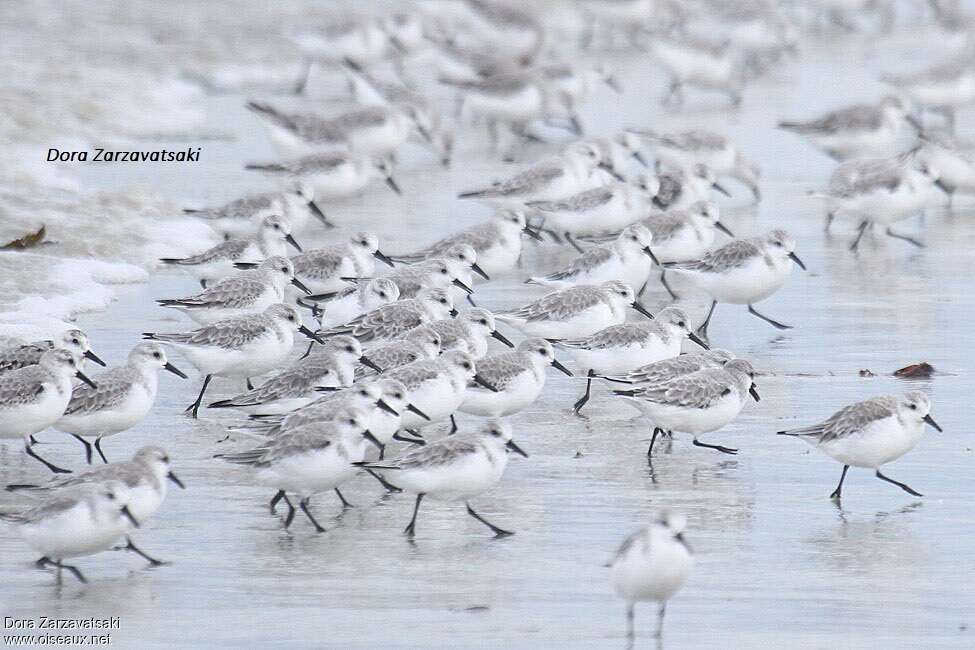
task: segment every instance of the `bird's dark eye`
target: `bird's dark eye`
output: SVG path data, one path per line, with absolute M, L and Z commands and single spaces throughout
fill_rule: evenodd
M 346 349 L 346 351 L 351 353 L 355 351 L 353 347 L 351 346 L 347 346 Z
M 680 321 L 678 324 L 679 327 L 685 327 L 686 325 L 687 324 L 683 321 Z
M 154 358 L 159 359 L 161 358 L 161 354 L 158 352 L 153 353 L 153 355 Z
M 275 230 L 280 230 L 280 227 L 277 224 L 273 225 L 273 227 Z
M 288 271 L 287 267 L 281 267 L 281 272 L 285 273 L 289 272 Z
M 632 241 L 636 241 L 639 239 L 635 236 L 631 236 L 630 238 Z
M 77 345 L 81 343 L 80 342 L 77 338 L 73 338 L 72 341 L 72 343 Z
M 115 494 L 111 492 L 108 492 L 104 495 L 110 500 L 114 500 L 115 498 Z
M 446 274 L 449 272 L 445 269 L 441 269 L 441 274 Z
M 403 397 L 404 397 L 402 393 L 398 393 L 393 396 L 397 399 L 403 399 Z
M 387 294 L 385 292 L 381 291 L 379 293 L 380 297 L 385 298 L 387 297 Z
M 463 365 L 464 368 L 467 369 L 471 369 L 471 364 L 465 362 Z
M 353 419 L 349 419 L 348 422 L 351 425 L 355 425 L 356 423 L 357 422 Z
M 916 405 L 912 404 L 910 404 L 909 407 L 910 409 L 915 410 L 917 409 Z
M 170 458 L 169 456 L 165 456 L 161 459 L 163 463 L 168 463 L 170 462 Z
M 483 319 L 479 321 L 481 325 L 486 325 L 488 324 L 487 320 Z
M 547 352 L 544 348 L 539 348 L 538 351 L 539 353 L 544 355 L 548 353 Z

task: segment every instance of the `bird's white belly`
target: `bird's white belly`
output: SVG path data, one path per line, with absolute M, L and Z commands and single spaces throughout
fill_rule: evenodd
M 737 417 L 743 405 L 737 396 L 733 390 L 730 394 L 715 401 L 707 409 L 681 407 L 668 405 L 650 403 L 636 399 L 632 400 L 639 408 L 650 416 L 656 426 L 670 431 L 689 433 L 695 436 L 723 428 Z
M 409 400 L 415 407 L 423 412 L 429 417 L 430 421 L 424 419 L 414 413 L 407 411 L 401 414 L 401 427 L 409 429 L 416 429 L 446 418 L 457 410 L 463 400 L 466 391 L 463 387 L 459 390 L 445 374 L 432 380 L 425 382 L 415 390 L 411 390 L 409 394 Z
M 32 404 L 26 405 L 19 405 L 11 409 L 0 410 L 0 438 L 19 438 L 36 433 L 54 424 L 63 413 L 70 398 L 70 392 L 60 393 L 52 389 L 49 384 L 45 384 L 43 397 Z
M 819 446 L 823 452 L 845 465 L 867 468 L 877 468 L 902 456 L 912 449 L 920 439 L 921 430 L 911 431 L 895 423 L 891 423 L 892 419 L 888 418 L 874 423 L 858 433 L 830 441 Z
M 644 557 L 635 552 L 631 552 L 614 564 L 612 570 L 612 579 L 618 595 L 630 602 L 641 601 L 665 601 L 675 594 L 685 582 L 693 565 L 693 558 L 684 547 L 674 543 L 654 545 L 648 557 Z
M 64 416 L 55 425 L 59 430 L 80 435 L 88 435 L 109 436 L 126 430 L 136 425 L 146 416 L 153 405 L 156 395 L 150 395 L 144 386 L 135 383 L 130 389 L 124 400 L 116 406 L 110 409 L 103 409 L 92 413 Z
M 392 483 L 414 493 L 423 493 L 432 499 L 449 501 L 469 499 L 482 493 L 497 484 L 504 470 L 503 463 L 492 464 L 482 452 L 450 464 L 388 472 L 387 475 Z
M 503 417 L 519 412 L 534 402 L 540 394 L 544 385 L 544 374 L 539 382 L 536 378 L 534 372 L 528 370 L 517 377 L 503 390 L 497 393 L 489 390 L 467 390 L 460 411 L 486 417 Z

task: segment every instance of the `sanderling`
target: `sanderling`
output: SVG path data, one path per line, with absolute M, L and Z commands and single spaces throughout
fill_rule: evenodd
M 725 135 L 705 129 L 694 129 L 684 131 L 665 133 L 658 133 L 648 130 L 635 130 L 652 144 L 657 159 L 665 166 L 681 169 L 688 169 L 697 164 L 704 164 L 718 177 L 731 177 L 746 185 L 752 193 L 755 199 L 759 200 L 761 196 L 758 184 L 760 173 L 759 167 L 742 153 L 734 142 Z
M 76 365 L 81 369 L 84 365 L 84 360 L 88 359 L 104 367 L 106 365 L 90 348 L 88 337 L 83 331 L 76 329 L 69 329 L 62 333 L 58 340 L 45 340 L 28 343 L 19 343 L 0 348 L 0 374 L 27 366 L 36 365 L 46 351 L 57 348 L 64 349 L 70 352 L 75 359 Z
M 295 277 L 293 263 L 288 258 L 275 256 L 267 259 L 254 269 L 242 270 L 215 283 L 196 295 L 177 299 L 161 299 L 156 302 L 162 306 L 176 309 L 186 314 L 202 326 L 222 320 L 260 312 L 284 299 L 286 286 L 289 282 L 308 294 L 308 289 Z
M 443 289 L 424 289 L 418 294 L 417 298 L 402 300 L 385 305 L 364 314 L 345 324 L 320 331 L 319 334 L 326 337 L 342 334 L 349 335 L 370 346 L 389 341 L 421 325 L 456 314 L 452 301 L 448 293 Z
M 130 525 L 138 528 L 139 524 L 128 509 L 129 489 L 118 480 L 105 483 L 91 484 L 76 488 L 56 491 L 36 505 L 17 513 L 0 513 L 0 518 L 15 525 L 24 541 L 42 556 L 36 563 L 37 568 L 52 566 L 57 569 L 57 580 L 60 585 L 62 569 L 70 570 L 80 582 L 88 582 L 77 567 L 62 563 L 65 559 L 90 555 L 109 549 L 128 532 Z
M 966 50 L 950 60 L 939 63 L 927 69 L 907 74 L 881 76 L 882 80 L 892 85 L 924 109 L 928 109 L 941 113 L 945 118 L 949 132 L 954 132 L 956 110 L 975 102 L 975 72 L 971 65 L 972 50 L 975 45 L 970 38 Z
M 293 336 L 295 329 L 308 337 L 323 343 L 316 335 L 303 325 L 299 315 L 293 307 L 279 303 L 268 306 L 263 313 L 221 320 L 189 332 L 173 333 L 143 333 L 143 338 L 159 341 L 176 349 L 205 376 L 201 390 L 195 402 L 186 409 L 195 419 L 207 388 L 213 376 L 248 378 L 264 374 L 278 367 L 292 349 L 294 341 Z
M 401 426 L 405 429 L 417 429 L 432 422 L 438 422 L 451 416 L 461 405 L 467 392 L 467 386 L 472 380 L 489 389 L 494 388 L 476 373 L 475 362 L 472 356 L 465 351 L 453 350 L 444 353 L 436 360 L 421 360 L 384 372 L 382 377 L 402 381 L 408 392 L 408 401 L 422 412 L 424 416 L 411 412 L 401 414 L 402 420 Z
M 486 188 L 459 193 L 459 198 L 472 198 L 522 201 L 535 200 L 558 200 L 576 193 L 602 185 L 609 178 L 599 166 L 606 164 L 602 161 L 602 155 L 598 148 L 590 144 L 581 142 L 570 144 L 561 155 L 544 160 L 505 180 L 495 182 Z
M 393 153 L 404 143 L 415 128 L 415 123 L 406 112 L 394 107 L 372 106 L 356 108 L 348 112 L 329 118 L 313 113 L 289 113 L 281 111 L 266 103 L 250 101 L 246 107 L 258 114 L 266 121 L 272 143 L 282 157 L 298 157 L 330 149 L 341 148 L 362 156 L 384 156 Z
M 234 264 L 240 262 L 251 262 L 258 263 L 269 257 L 276 256 L 282 257 L 286 255 L 286 244 L 290 244 L 300 252 L 301 248 L 291 233 L 291 226 L 285 218 L 278 215 L 270 215 L 263 218 L 255 237 L 247 239 L 233 239 L 225 241 L 201 253 L 183 258 L 163 258 L 159 260 L 165 264 L 178 266 L 190 272 L 198 278 L 204 289 L 209 282 L 221 279 L 234 271 Z
M 128 507 L 132 516 L 140 525 L 146 523 L 162 504 L 167 494 L 167 481 L 171 481 L 181 488 L 186 487 L 172 470 L 170 456 L 165 450 L 157 446 L 147 446 L 139 449 L 131 460 L 112 463 L 67 477 L 57 478 L 40 485 L 19 484 L 6 486 L 8 491 L 24 491 L 43 494 L 59 490 L 91 486 L 116 481 L 123 483 L 129 489 Z M 139 550 L 128 536 L 125 549 L 136 553 L 156 567 L 164 563 Z
M 932 187 L 947 191 L 947 187 L 940 180 L 940 171 L 923 157 L 911 155 L 906 158 L 901 156 L 881 159 L 864 158 L 847 161 L 839 165 L 831 176 L 828 189 L 825 195 L 828 212 L 826 226 L 828 230 L 834 217 L 847 217 L 859 221 L 858 232 L 849 249 L 856 251 L 864 234 L 874 224 L 886 225 L 886 235 L 923 247 L 922 243 L 914 238 L 894 232 L 890 227 L 891 224 L 919 213 L 932 201 Z
M 245 196 L 218 207 L 198 209 L 192 208 L 183 209 L 185 213 L 204 220 L 216 230 L 231 239 L 237 239 L 253 237 L 263 218 L 272 215 L 281 215 L 288 219 L 294 232 L 300 232 L 309 216 L 314 216 L 328 228 L 334 227 L 314 201 L 314 190 L 305 183 L 298 183 L 294 190 L 261 193 Z
M 701 352 L 682 355 L 650 363 L 621 374 L 611 375 L 596 375 L 602 378 L 616 383 L 639 384 L 653 384 L 666 382 L 674 378 L 708 368 L 719 368 L 735 358 L 734 354 L 726 350 L 717 348 Z
M 838 160 L 893 153 L 892 149 L 905 121 L 919 128 L 915 119 L 910 116 L 904 103 L 899 97 L 885 97 L 879 104 L 859 104 L 836 110 L 808 122 L 780 122 L 779 127 L 803 135 L 816 147 Z
M 840 480 L 830 497 L 837 500 L 841 498 L 843 482 L 850 466 L 873 469 L 877 478 L 896 485 L 913 496 L 923 496 L 905 484 L 894 480 L 881 473 L 880 468 L 909 452 L 920 440 L 925 423 L 942 432 L 930 414 L 930 400 L 923 391 L 911 391 L 901 395 L 882 395 L 844 407 L 822 422 L 811 426 L 777 432 L 778 434 L 798 437 L 844 465 Z
M 221 400 L 208 404 L 207 408 L 235 408 L 248 413 L 283 414 L 306 405 L 317 397 L 316 389 L 348 387 L 353 383 L 356 363 L 361 362 L 378 371 L 382 370 L 363 354 L 361 345 L 358 340 L 347 336 L 337 336 L 328 340 L 324 346 L 295 362 L 269 378 L 257 387 L 228 399 Z
M 248 163 L 244 168 L 277 175 L 278 174 L 299 178 L 313 189 L 314 195 L 321 200 L 345 198 L 359 194 L 374 180 L 381 179 L 398 195 L 402 192 L 393 177 L 392 164 L 386 158 L 365 156 L 355 153 L 337 151 L 309 155 L 282 162 L 266 163 Z
M 473 247 L 467 244 L 456 244 L 445 251 L 440 258 L 446 263 L 457 280 L 449 290 L 455 303 L 466 297 L 469 301 L 470 292 L 466 290 L 473 286 L 475 275 L 484 280 L 490 280 L 490 276 L 478 264 L 477 254 Z
M 364 66 L 379 62 L 387 58 L 391 50 L 398 47 L 397 41 L 391 39 L 381 20 L 374 18 L 362 18 L 353 16 L 336 21 L 314 30 L 304 30 L 294 33 L 291 37 L 305 56 L 305 61 L 302 73 L 295 88 L 295 92 L 299 94 L 304 92 L 313 62 L 337 64 L 349 60 Z
M 489 220 L 448 236 L 411 254 L 391 256 L 396 261 L 412 263 L 441 256 L 456 245 L 465 244 L 471 246 L 476 253 L 479 266 L 486 274 L 493 276 L 509 272 L 516 266 L 522 250 L 522 233 L 539 240 L 539 236 L 528 226 L 524 209 L 499 209 Z
M 158 370 L 164 369 L 184 379 L 186 375 L 169 362 L 162 347 L 156 343 L 144 342 L 135 346 L 130 352 L 126 364 L 101 372 L 95 379 L 96 387 L 83 384 L 75 387 L 62 417 L 54 424 L 55 428 L 71 435 L 85 446 L 86 463 L 92 463 L 92 445 L 84 438 L 95 437 L 94 448 L 99 454 L 103 462 L 108 463 L 101 447 L 102 439 L 130 429 L 142 421 L 154 405 L 158 391 Z
M 466 295 L 472 293 L 473 289 L 457 275 L 456 270 L 442 258 L 436 258 L 398 267 L 383 277 L 395 283 L 399 292 L 400 299 L 415 299 L 423 289 L 439 288 L 447 291 L 451 286 L 456 287 Z
M 37 364 L 0 374 L 0 439 L 24 438 L 26 453 L 57 473 L 70 473 L 70 471 L 58 467 L 41 458 L 32 449 L 33 435 L 54 424 L 63 415 L 72 395 L 72 378 L 77 377 L 93 387 L 97 386 L 80 371 L 71 352 L 61 349 L 53 349 L 43 353 Z
M 795 252 L 795 240 L 785 231 L 776 229 L 763 236 L 746 239 L 737 239 L 707 254 L 699 261 L 683 263 L 667 263 L 666 267 L 687 276 L 698 286 L 712 296 L 712 303 L 705 321 L 697 330 L 706 339 L 710 320 L 718 303 L 747 304 L 749 313 L 767 322 L 778 329 L 790 329 L 791 327 L 760 314 L 753 308 L 753 303 L 766 299 L 782 287 L 792 272 L 794 262 L 805 271 L 805 266 Z
M 453 348 L 458 345 L 477 359 L 483 358 L 488 352 L 488 337 L 492 337 L 509 347 L 514 347 L 513 343 L 497 330 L 494 315 L 486 309 L 474 308 L 460 313 L 456 318 L 439 320 L 429 323 L 427 327 L 432 329 L 440 336 L 440 347 L 445 350 Z
M 376 267 L 375 261 L 379 260 L 391 267 L 394 263 L 380 251 L 378 238 L 373 233 L 359 232 L 349 238 L 347 242 L 307 251 L 292 258 L 296 277 L 306 284 L 314 295 L 342 291 L 350 286 L 346 278 L 361 278 L 374 276 Z
M 681 588 L 686 581 L 694 564 L 692 551 L 683 534 L 686 524 L 685 517 L 669 512 L 663 512 L 658 514 L 650 525 L 635 532 L 625 539 L 608 566 L 612 569 L 611 579 L 616 593 L 627 601 L 627 637 L 632 642 L 635 636 L 634 623 L 634 609 L 637 602 L 650 601 L 659 603 L 657 626 L 654 636 L 660 639 L 667 601 Z
M 545 64 L 535 69 L 549 84 L 553 92 L 562 99 L 568 112 L 572 128 L 575 133 L 582 134 L 582 128 L 577 115 L 578 107 L 588 99 L 597 84 L 603 83 L 618 94 L 622 93 L 622 89 L 617 78 L 611 69 L 603 62 L 573 62 Z
M 924 137 L 916 155 L 918 159 L 926 163 L 928 167 L 936 169 L 939 174 L 937 184 L 949 196 L 949 207 L 952 203 L 955 193 L 975 194 L 975 159 L 969 154 L 962 152 L 954 140 L 939 135 L 929 134 Z
M 562 270 L 545 276 L 534 276 L 525 282 L 557 288 L 586 284 L 596 284 L 611 280 L 619 280 L 633 287 L 642 287 L 647 281 L 653 264 L 658 262 L 651 249 L 653 237 L 649 229 L 639 224 L 635 224 L 626 227 L 613 243 L 587 249 Z
M 640 173 L 632 182 L 613 182 L 580 192 L 559 200 L 530 201 L 525 204 L 543 218 L 539 229 L 563 236 L 577 251 L 582 252 L 573 235 L 583 235 L 619 230 L 631 224 L 649 211 L 660 188 L 657 177 Z
M 638 37 L 663 25 L 655 25 L 680 6 L 661 3 L 656 0 L 585 0 L 577 3 L 585 19 L 585 26 L 581 38 L 581 46 L 587 49 L 593 46 L 598 31 L 607 48 L 616 45 L 615 36 L 618 31 L 628 38 L 630 47 L 642 47 Z
M 597 147 L 600 151 L 602 160 L 610 174 L 615 178 L 621 178 L 628 180 L 630 176 L 629 169 L 633 160 L 637 161 L 641 167 L 646 168 L 648 164 L 642 152 L 643 143 L 641 138 L 636 132 L 625 130 L 610 136 L 588 138 L 584 141 Z
M 708 166 L 701 163 L 697 163 L 687 169 L 670 169 L 659 172 L 656 177 L 659 189 L 653 198 L 653 203 L 655 207 L 665 210 L 676 210 L 685 209 L 698 202 L 707 200 L 710 195 L 710 190 L 714 189 L 727 196 L 732 196 L 716 179 L 714 173 Z
M 527 457 L 526 453 L 512 440 L 512 428 L 504 421 L 490 420 L 478 432 L 454 435 L 428 444 L 397 459 L 378 463 L 359 463 L 366 468 L 384 471 L 394 485 L 417 495 L 412 517 L 404 532 L 410 536 L 414 535 L 419 506 L 425 496 L 438 500 L 465 502 L 468 514 L 487 526 L 498 536 L 513 534 L 488 522 L 475 512 L 469 504 L 469 500 L 492 488 L 500 481 L 508 462 L 507 452 L 513 451 Z
M 586 393 L 574 404 L 574 411 L 577 415 L 590 398 L 592 377 L 599 375 L 614 375 L 631 371 L 651 363 L 680 355 L 682 340 L 689 338 L 698 345 L 706 349 L 707 345 L 691 331 L 689 319 L 684 311 L 675 307 L 667 307 L 660 311 L 652 322 L 627 323 L 612 325 L 591 335 L 582 338 L 554 340 L 556 346 L 567 350 L 587 375 Z
M 428 360 L 437 358 L 442 350 L 442 337 L 430 324 L 419 326 L 381 345 L 369 349 L 369 358 L 372 363 L 385 371 L 411 363 L 418 360 Z M 364 365 L 356 367 L 355 376 L 356 381 L 374 373 L 372 369 Z M 454 322 L 450 321 L 436 321 L 437 322 Z
M 738 107 L 742 100 L 742 91 L 744 83 L 744 70 L 741 64 L 727 43 L 717 43 L 699 38 L 683 36 L 676 40 L 660 34 L 655 34 L 650 44 L 654 56 L 670 77 L 669 88 L 662 102 L 666 104 L 675 99 L 682 105 L 684 85 L 717 91 L 726 94 L 734 107 Z
M 283 525 L 288 528 L 293 520 L 296 511 L 287 496 L 288 491 L 300 496 L 299 506 L 318 533 L 325 531 L 308 509 L 311 496 L 321 492 L 334 490 L 344 506 L 348 503 L 339 490 L 340 485 L 354 476 L 360 470 L 356 464 L 364 459 L 367 442 L 381 446 L 368 429 L 365 413 L 360 408 L 346 407 L 331 420 L 311 422 L 268 440 L 263 446 L 246 451 L 214 456 L 231 463 L 252 466 L 256 471 L 256 479 L 259 483 L 276 489 L 290 508 Z M 272 502 L 272 508 L 276 505 L 277 495 Z
M 530 338 L 521 342 L 515 350 L 477 360 L 478 375 L 491 385 L 491 389 L 484 388 L 475 383 L 469 385 L 459 410 L 463 412 L 481 416 L 499 417 L 511 415 L 522 410 L 534 402 L 541 393 L 546 380 L 545 368 L 550 365 L 570 376 L 571 372 L 556 359 L 551 343 L 544 339 Z
M 622 396 L 645 415 L 653 421 L 654 428 L 647 456 L 651 456 L 655 440 L 659 434 L 674 431 L 693 434 L 693 445 L 713 449 L 723 453 L 736 454 L 738 449 L 700 442 L 698 436 L 724 427 L 738 416 L 750 394 L 757 400 L 757 393 L 754 389 L 754 370 L 750 363 L 742 359 L 733 359 L 720 368 L 709 368 L 656 383 L 636 385 L 633 389 L 613 390 L 614 394 Z
M 638 301 L 632 286 L 616 280 L 596 285 L 579 285 L 552 292 L 535 301 L 513 310 L 494 314 L 496 319 L 514 326 L 529 336 L 561 339 L 587 336 L 611 325 L 623 323 L 626 317 L 625 310 L 629 306 L 649 318 L 654 318 Z
M 318 294 L 297 299 L 298 304 L 310 308 L 314 316 L 318 319 L 320 328 L 329 328 L 346 323 L 365 313 L 400 299 L 399 287 L 392 280 L 385 278 L 375 278 L 331 293 Z

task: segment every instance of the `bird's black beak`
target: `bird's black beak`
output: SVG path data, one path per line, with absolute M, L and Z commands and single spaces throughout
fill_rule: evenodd
M 655 318 L 642 304 L 635 300 L 631 305 L 632 308 L 652 320 Z
M 918 119 L 913 115 L 908 112 L 905 116 L 905 120 L 919 133 L 923 133 L 923 126 Z
M 690 546 L 684 537 L 683 533 L 677 533 L 674 537 L 679 543 L 683 545 L 688 552 L 693 552 Z
M 93 388 L 97 388 L 97 386 L 90 378 L 85 375 L 82 371 L 78 370 L 75 374 L 76 377 Z
M 291 278 L 291 284 L 307 295 L 311 295 L 312 291 L 297 278 Z
M 377 249 L 373 254 L 373 257 L 381 261 L 387 265 L 392 268 L 394 267 L 394 262 L 387 256 L 383 253 Z
M 572 372 L 560 362 L 556 359 L 553 359 L 551 365 L 568 376 L 573 376 Z
M 359 357 L 358 361 L 369 368 L 380 373 L 384 370 L 367 357 L 363 355 Z
M 799 257 L 793 252 L 791 252 L 788 257 L 794 261 L 801 269 L 805 271 L 806 267 Z
M 416 126 L 417 131 L 423 139 L 427 142 L 432 144 L 432 138 L 431 134 L 428 130 L 417 123 L 415 123 L 415 128 Z
M 539 242 L 544 242 L 544 241 L 540 234 L 535 231 L 526 225 L 523 232 L 533 239 Z
M 490 278 L 478 264 L 475 263 L 471 265 L 471 270 L 477 274 L 485 280 L 490 280 Z
M 617 78 L 613 75 L 610 75 L 604 78 L 604 83 L 618 94 L 622 94 L 622 88 Z
M 303 250 L 294 237 L 289 233 L 285 238 L 286 242 L 295 248 L 298 252 L 303 252 Z
M 950 196 L 953 192 L 953 188 L 944 183 L 941 179 L 937 179 L 939 180 L 934 181 L 934 185 L 945 194 Z
M 374 445 L 378 448 L 382 450 L 383 449 L 383 445 L 369 430 L 365 430 L 362 435 L 368 441 Z
M 421 410 L 412 404 L 408 404 L 406 407 L 406 410 L 428 421 L 431 421 L 431 418 Z
M 333 224 L 319 207 L 315 201 L 312 200 L 307 202 L 307 207 L 312 214 L 318 219 L 319 219 L 326 228 L 334 228 L 336 224 Z
M 749 389 L 749 392 L 754 401 L 759 402 L 760 400 L 760 396 L 753 382 Z
M 581 124 L 579 119 L 577 115 L 573 113 L 569 119 L 569 123 L 571 131 L 577 136 L 582 136 L 584 132 Z
M 304 335 L 312 340 L 321 344 L 325 344 L 325 341 L 319 337 L 316 333 L 312 331 L 304 325 L 299 325 L 298 331 Z
M 712 183 L 712 188 L 728 197 L 732 196 L 730 192 L 720 184 L 717 182 Z
M 519 454 L 528 459 L 528 454 L 523 450 L 513 441 L 508 441 L 506 444 L 506 448 L 509 450 Z
M 186 379 L 188 378 L 187 375 L 180 370 L 171 363 L 167 362 L 164 366 L 164 369 L 181 378 Z
M 714 225 L 718 230 L 730 237 L 734 238 L 734 235 L 730 229 L 725 226 L 722 222 L 716 221 Z
M 452 318 L 456 318 L 459 314 L 459 311 L 455 308 L 451 308 L 450 312 L 449 313 Z
M 511 348 L 515 347 L 513 343 L 506 337 L 497 330 L 491 331 L 491 337 L 501 342 Z
M 392 176 L 387 176 L 385 180 L 386 184 L 398 195 L 402 195 L 402 191 Z
M 140 526 L 139 522 L 137 521 L 131 513 L 127 505 L 122 507 L 120 511 L 122 515 L 123 515 L 131 522 L 134 527 L 139 528 Z
M 944 432 L 941 426 L 937 424 L 935 420 L 934 420 L 929 413 L 928 415 L 924 416 L 923 421 L 934 428 L 939 432 Z
M 175 484 L 182 489 L 186 489 L 185 484 L 171 471 L 167 473 L 166 478 L 171 481 Z
M 643 155 L 640 151 L 633 151 L 632 156 L 641 166 L 645 168 L 649 168 L 649 165 Z
M 694 332 L 688 332 L 688 338 L 694 343 L 706 350 L 710 349 L 709 345 Z
M 643 250 L 651 259 L 656 266 L 660 266 L 659 260 L 657 259 L 655 255 L 652 251 L 649 246 L 643 248 Z
M 395 416 L 399 416 L 400 414 L 386 403 L 384 400 L 381 399 L 376 402 L 376 406 L 382 410 L 386 412 Z
M 623 176 L 614 170 L 608 163 L 602 162 L 598 166 L 602 169 L 609 173 L 616 181 L 622 182 L 625 180 Z
M 106 363 L 90 350 L 88 350 L 82 355 L 86 358 L 103 367 L 106 367 Z
M 494 386 L 489 382 L 479 375 L 475 374 L 473 378 L 474 382 L 489 390 L 493 392 L 500 392 L 499 389 Z
M 473 289 L 460 280 L 455 278 L 452 282 L 453 285 L 463 290 L 469 295 L 473 294 Z

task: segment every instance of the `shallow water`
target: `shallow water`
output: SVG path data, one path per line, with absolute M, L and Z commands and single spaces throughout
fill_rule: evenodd
M 760 404 L 749 403 L 736 423 L 706 439 L 741 448 L 734 458 L 691 447 L 680 435 L 648 464 L 645 451 L 650 429 L 598 387 L 583 419 L 569 412 L 583 385 L 552 371 L 541 401 L 512 419 L 518 441 L 531 458 L 513 460 L 499 488 L 473 502 L 486 518 L 518 534 L 496 541 L 458 505 L 424 504 L 413 543 L 401 536 L 413 503 L 407 496 L 387 496 L 366 476 L 343 490 L 356 507 L 343 513 L 332 495 L 319 496 L 313 505 L 328 533 L 315 536 L 299 513 L 289 533 L 265 509 L 269 491 L 249 485 L 246 473 L 211 459 L 213 454 L 248 441 L 217 443 L 232 415 L 207 413 L 197 422 L 181 416 L 200 382 L 163 376 L 157 409 L 138 428 L 104 442 L 110 459 L 121 459 L 149 441 L 167 446 L 188 489 L 173 491 L 157 517 L 135 536 L 140 546 L 174 564 L 148 571 L 137 558 L 109 553 L 77 561 L 92 582 L 54 587 L 51 575 L 30 568 L 33 557 L 8 529 L 0 535 L 0 611 L 5 616 L 122 617 L 112 642 L 123 647 L 280 645 L 377 646 L 605 647 L 623 644 L 623 605 L 613 596 L 604 564 L 623 537 L 660 506 L 685 511 L 698 566 L 668 610 L 663 647 L 918 647 L 971 647 L 973 595 L 967 579 L 975 565 L 975 513 L 970 506 L 974 455 L 966 419 L 973 357 L 968 324 L 974 305 L 964 261 L 975 243 L 972 203 L 962 198 L 953 214 L 933 209 L 923 223 L 924 250 L 879 236 L 865 242 L 858 257 L 848 254 L 849 224 L 839 224 L 830 238 L 823 235 L 821 208 L 806 192 L 823 186 L 832 164 L 794 137 L 770 128 L 779 117 L 801 116 L 882 92 L 874 73 L 902 64 L 920 65 L 932 41 L 904 35 L 875 46 L 889 55 L 880 66 L 858 39 L 803 48 L 802 57 L 749 88 L 739 114 L 710 109 L 694 94 L 681 117 L 658 108 L 659 77 L 642 62 L 621 56 L 624 100 L 600 93 L 582 118 L 593 132 L 608 132 L 625 124 L 668 129 L 698 123 L 728 130 L 762 164 L 764 201 L 753 209 L 737 185 L 725 221 L 739 235 L 783 226 L 795 235 L 810 273 L 797 272 L 761 310 L 798 327 L 781 334 L 735 307 L 720 306 L 711 329 L 712 342 L 748 358 L 762 371 Z M 364 197 L 328 208 L 342 231 L 305 230 L 302 244 L 328 241 L 360 228 L 375 229 L 390 252 L 405 250 L 483 216 L 484 209 L 452 200 L 452 195 L 507 170 L 482 154 L 481 139 L 462 142 L 453 168 L 441 173 L 431 154 L 411 147 L 402 159 L 402 200 L 378 185 Z M 944 435 L 930 431 L 914 451 L 887 471 L 927 496 L 915 499 L 861 471 L 849 474 L 842 509 L 828 500 L 841 468 L 797 441 L 772 435 L 779 428 L 824 418 L 846 402 L 912 388 L 927 390 Z M 92 166 L 74 168 L 83 187 L 116 189 L 137 183 L 173 205 L 218 202 L 268 184 L 240 168 L 243 161 L 274 157 L 255 119 L 242 109 L 243 95 L 202 98 L 207 127 L 233 133 L 234 139 L 203 143 L 205 162 L 197 166 Z M 184 327 L 186 322 L 154 306 L 152 299 L 192 292 L 192 279 L 155 273 L 148 283 L 124 287 L 108 310 L 79 317 L 104 359 L 120 363 L 141 332 Z M 497 309 L 519 304 L 541 292 L 521 284 L 524 273 L 477 288 L 478 304 Z M 2 482 L 37 480 L 46 476 L 12 443 L 0 452 Z M 79 466 L 81 446 L 49 430 L 39 450 L 55 462 Z M 528 245 L 524 269 L 551 269 L 572 256 L 566 249 Z M 924 359 L 940 371 L 932 380 L 906 382 L 889 377 L 892 370 Z M 638 607 L 639 646 L 651 647 L 652 607 Z M 210 397 L 238 392 L 241 386 L 216 381 Z M 664 303 L 663 291 L 653 290 L 645 303 L 658 310 Z M 975 115 L 968 111 L 958 120 L 970 138 Z M 703 317 L 704 302 L 691 295 L 687 306 Z M 461 416 L 462 428 L 476 426 L 476 417 Z

